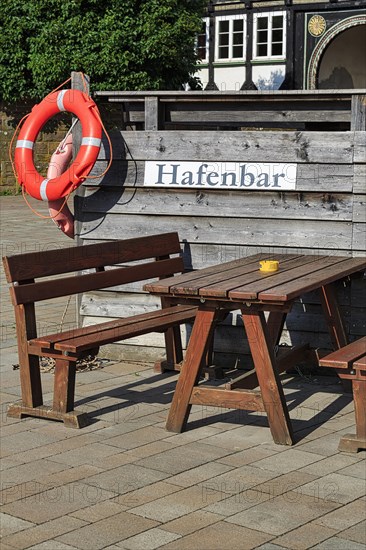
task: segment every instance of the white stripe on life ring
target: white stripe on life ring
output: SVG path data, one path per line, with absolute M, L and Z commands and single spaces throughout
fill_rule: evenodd
M 34 143 L 34 141 L 28 140 L 17 140 L 16 144 L 16 148 L 22 148 L 33 149 Z
M 88 146 L 93 146 L 100 147 L 101 141 L 101 139 L 100 138 L 90 137 L 83 137 L 81 143 L 82 147 L 83 145 Z
M 48 201 L 47 192 L 46 194 L 47 185 L 49 181 L 49 179 L 44 179 L 41 184 L 40 187 L 40 194 L 43 201 Z
M 68 90 L 61 90 L 58 95 L 57 100 L 57 105 L 60 111 L 64 111 L 66 110 L 64 106 L 63 101 L 64 96 L 67 91 Z

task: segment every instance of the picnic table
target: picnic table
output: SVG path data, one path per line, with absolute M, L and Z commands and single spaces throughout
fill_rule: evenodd
M 167 420 L 166 429 L 178 433 L 185 430 L 192 404 L 266 412 L 273 439 L 278 444 L 293 445 L 294 437 L 282 386 L 279 377 L 280 372 L 286 370 L 304 357 L 309 346 L 294 347 L 283 356 L 275 357 L 274 349 L 280 339 L 286 316 L 295 300 L 310 291 L 319 291 L 322 307 L 334 349 L 339 349 L 348 343 L 337 299 L 334 283 L 350 275 L 363 271 L 366 267 L 366 258 L 296 254 L 277 254 L 274 259 L 279 261 L 279 270 L 274 272 L 260 272 L 259 261 L 268 259 L 268 255 L 258 254 L 198 270 L 144 285 L 144 289 L 155 295 L 159 295 L 172 305 L 179 303 L 198 305 L 198 310 Z M 204 386 L 198 384 L 216 324 L 232 310 L 240 310 L 254 365 L 254 372 L 246 373 L 224 387 Z

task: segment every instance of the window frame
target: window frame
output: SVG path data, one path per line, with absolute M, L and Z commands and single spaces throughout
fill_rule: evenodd
M 227 15 L 219 16 L 215 18 L 215 52 L 214 59 L 215 63 L 242 62 L 246 60 L 246 33 L 247 25 L 246 14 L 237 14 L 233 15 Z M 221 21 L 229 21 L 229 41 L 228 46 L 229 52 L 229 56 L 224 58 L 219 58 L 219 35 L 220 37 L 219 29 Z M 233 43 L 234 32 L 233 28 L 236 20 L 243 20 L 243 40 L 242 44 L 243 52 L 243 57 L 233 57 L 233 47 L 238 45 Z
M 278 10 L 271 12 L 259 12 L 254 14 L 253 21 L 253 55 L 252 59 L 255 61 L 282 60 L 282 61 L 286 59 L 286 12 L 282 10 Z M 283 26 L 282 51 L 282 54 L 278 55 L 274 55 L 271 53 L 269 53 L 269 48 L 272 53 L 273 43 L 272 38 L 273 18 L 277 16 L 282 16 Z M 268 38 L 267 45 L 267 55 L 257 55 L 258 39 L 258 18 L 266 18 L 268 23 L 267 32 L 268 33 L 267 38 Z
M 209 17 L 204 17 L 206 18 L 202 18 L 202 25 L 205 24 L 205 51 L 206 53 L 205 58 L 202 58 L 198 57 L 198 52 L 199 48 L 198 43 L 198 36 L 197 34 L 196 40 L 195 47 L 197 55 L 197 62 L 200 64 L 208 64 L 209 62 L 209 29 L 210 21 Z M 199 35 L 203 35 L 203 33 L 199 33 Z

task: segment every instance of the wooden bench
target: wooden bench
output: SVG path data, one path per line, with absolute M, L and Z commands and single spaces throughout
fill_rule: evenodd
M 59 420 L 72 427 L 82 427 L 86 422 L 86 414 L 74 410 L 75 377 L 77 360 L 90 353 L 97 354 L 100 346 L 152 332 L 165 332 L 166 364 L 172 369 L 182 361 L 182 348 L 179 325 L 194 319 L 197 307 L 189 306 L 171 306 L 167 300 L 162 299 L 160 309 L 151 312 L 89 326 L 38 337 L 35 309 L 35 302 L 146 280 L 171 276 L 184 270 L 178 233 L 166 233 L 152 236 L 32 253 L 4 257 L 3 262 L 15 313 L 19 360 L 22 401 L 9 406 L 8 415 L 14 417 L 33 416 Z M 54 394 L 52 408 L 43 405 L 39 360 L 41 356 L 55 358 Z M 72 276 L 66 275 L 72 272 L 77 272 Z
M 356 424 L 356 434 L 347 434 L 341 438 L 339 446 L 339 451 L 356 452 L 360 449 L 366 449 L 366 336 L 348 345 L 341 348 L 333 352 L 319 360 L 320 366 L 335 368 L 340 378 L 351 380 L 353 393 Z

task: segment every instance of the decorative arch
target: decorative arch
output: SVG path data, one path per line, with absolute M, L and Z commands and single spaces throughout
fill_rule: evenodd
M 351 27 L 359 25 L 366 24 L 366 15 L 354 15 L 356 16 L 349 17 L 334 25 L 327 31 L 324 34 L 315 47 L 311 56 L 308 67 L 306 83 L 307 85 L 307 89 L 316 89 L 316 79 L 319 62 L 324 51 L 332 40 L 341 32 Z

